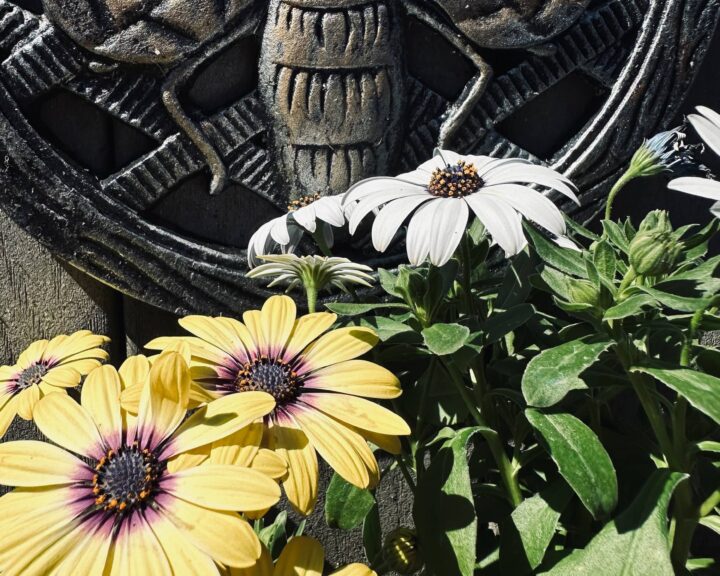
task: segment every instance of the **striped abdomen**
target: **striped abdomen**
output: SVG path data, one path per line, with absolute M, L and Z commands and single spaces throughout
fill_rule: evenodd
M 401 136 L 403 103 L 402 32 L 395 0 L 272 0 L 264 33 L 260 66 L 260 92 L 271 121 L 274 144 L 287 179 L 294 185 L 288 194 L 292 197 L 318 193 L 323 195 L 341 193 L 359 179 L 387 172 Z

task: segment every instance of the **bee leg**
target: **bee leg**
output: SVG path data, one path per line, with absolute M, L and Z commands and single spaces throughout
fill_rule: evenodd
M 164 105 L 175 122 L 190 139 L 207 161 L 212 177 L 209 194 L 213 195 L 223 190 L 227 181 L 227 170 L 224 162 L 217 150 L 200 127 L 188 114 L 183 108 L 178 96 L 178 92 L 188 82 L 204 59 L 199 61 L 193 59 L 178 66 L 165 79 L 162 90 L 162 97 Z
M 464 35 L 438 18 L 435 14 L 428 11 L 426 6 L 416 0 L 402 0 L 409 14 L 414 16 L 440 34 L 477 67 L 478 72 L 467 84 L 457 100 L 449 107 L 441 126 L 437 145 L 442 148 L 447 146 L 463 123 L 475 107 L 484 93 L 493 74 L 492 68 L 482 57 Z

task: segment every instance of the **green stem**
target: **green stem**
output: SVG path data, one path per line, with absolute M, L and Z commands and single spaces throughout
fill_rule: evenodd
M 407 465 L 404 460 L 403 455 L 396 455 L 395 458 L 399 468 L 408 486 L 414 495 L 416 491 L 416 487 L 415 482 L 413 478 Z
M 605 220 L 610 220 L 612 213 L 612 208 L 615 200 L 620 191 L 624 188 L 626 184 L 633 180 L 635 176 L 628 171 L 626 171 L 614 185 L 610 191 L 607 199 L 605 213 Z
M 485 419 L 478 409 L 472 394 L 465 385 L 463 378 L 458 369 L 449 362 L 443 361 L 444 366 L 475 422 L 480 427 L 494 458 L 507 493 L 507 497 L 514 509 L 524 500 L 511 462 L 503 446 L 501 439 L 497 432 L 489 428 Z
M 469 232 L 466 232 L 462 242 L 462 256 L 463 278 L 463 288 L 467 314 L 472 315 L 474 314 L 474 305 L 472 295 L 472 269 L 470 243 L 471 241 Z
M 623 278 L 618 290 L 618 295 L 621 295 L 624 290 L 628 288 L 633 281 L 637 278 L 637 274 L 634 268 L 631 265 Z
M 309 313 L 311 314 L 316 312 L 317 296 L 317 289 L 314 282 L 308 279 L 306 279 L 304 283 L 306 292 L 307 304 Z

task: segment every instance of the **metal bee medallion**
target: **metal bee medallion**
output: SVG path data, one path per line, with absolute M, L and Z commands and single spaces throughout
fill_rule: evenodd
M 0 148 L 7 158 L 5 171 L 0 171 L 0 204 L 14 219 L 63 258 L 127 293 L 175 312 L 235 312 L 264 296 L 264 291 L 246 280 L 242 242 L 223 242 L 174 222 L 157 222 L 152 212 L 193 175 L 209 173 L 206 201 L 214 194 L 228 199 L 222 214 L 247 237 L 268 217 L 252 208 L 259 202 L 282 209 L 296 197 L 341 193 L 362 178 L 405 171 L 428 158 L 437 144 L 466 153 L 527 157 L 553 166 L 569 175 L 584 191 L 584 213 L 591 214 L 626 157 L 645 136 L 665 127 L 679 106 L 705 51 L 718 17 L 718 0 L 477 0 L 43 0 L 43 14 L 27 11 L 18 2 L 0 1 Z M 140 132 L 153 145 L 131 161 L 99 175 L 81 167 L 51 140 L 32 112 L 34 104 L 58 89 L 83 99 L 100 112 Z M 534 103 L 563 83 L 578 78 L 595 88 L 591 112 L 551 150 L 535 150 L 514 140 L 513 118 L 529 119 Z M 257 87 L 206 113 L 188 100 L 189 89 L 209 64 L 250 38 L 258 49 L 246 51 L 256 72 Z M 194 198 L 182 221 L 205 218 L 203 198 Z M 469 71 L 448 76 L 446 68 Z

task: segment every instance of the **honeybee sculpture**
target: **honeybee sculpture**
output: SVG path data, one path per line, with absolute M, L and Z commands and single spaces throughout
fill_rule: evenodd
M 212 173 L 211 192 L 218 192 L 226 183 L 226 169 L 222 157 L 195 121 L 184 111 L 177 94 L 202 62 L 232 42 L 261 28 L 260 93 L 271 128 L 272 139 L 287 185 L 288 195 L 337 194 L 362 178 L 388 172 L 399 151 L 404 134 L 403 123 L 407 101 L 403 35 L 404 19 L 412 15 L 434 29 L 474 64 L 478 71 L 449 108 L 441 125 L 438 144 L 445 146 L 481 96 L 493 72 L 476 48 L 517 48 L 541 44 L 571 26 L 582 14 L 589 0 L 523 0 L 507 3 L 490 0 L 308 0 L 134 0 L 42 0 L 48 17 L 77 43 L 107 61 L 137 64 L 156 64 L 170 67 L 163 91 L 163 100 L 169 112 L 206 158 Z
M 45 0 L 42 15 L 23 8 L 38 0 L 0 0 L 0 209 L 55 254 L 128 295 L 177 313 L 223 314 L 254 307 L 268 294 L 245 276 L 245 241 L 260 224 L 300 196 L 342 192 L 360 177 L 407 172 L 430 157 L 438 143 L 465 153 L 524 158 L 547 163 L 572 178 L 581 191 L 582 207 L 564 206 L 576 219 L 592 215 L 633 150 L 648 136 L 669 127 L 702 62 L 720 14 L 720 0 L 465 0 Z M 209 112 L 197 111 L 192 87 L 197 77 L 201 95 L 210 70 L 221 89 Z M 233 66 L 257 66 L 260 78 L 237 91 L 230 78 Z M 196 192 L 204 190 L 202 180 L 191 178 L 210 167 L 212 192 L 222 189 L 226 180 L 237 186 L 212 199 Z M 397 264 L 396 256 L 359 252 L 352 257 L 383 268 Z M 47 129 L 61 111 L 66 140 Z M 82 126 L 88 110 L 100 113 L 101 126 Z M 108 116 L 140 133 L 116 131 Z M 234 45 L 230 59 L 220 53 Z M 444 84 L 452 76 L 461 86 Z

